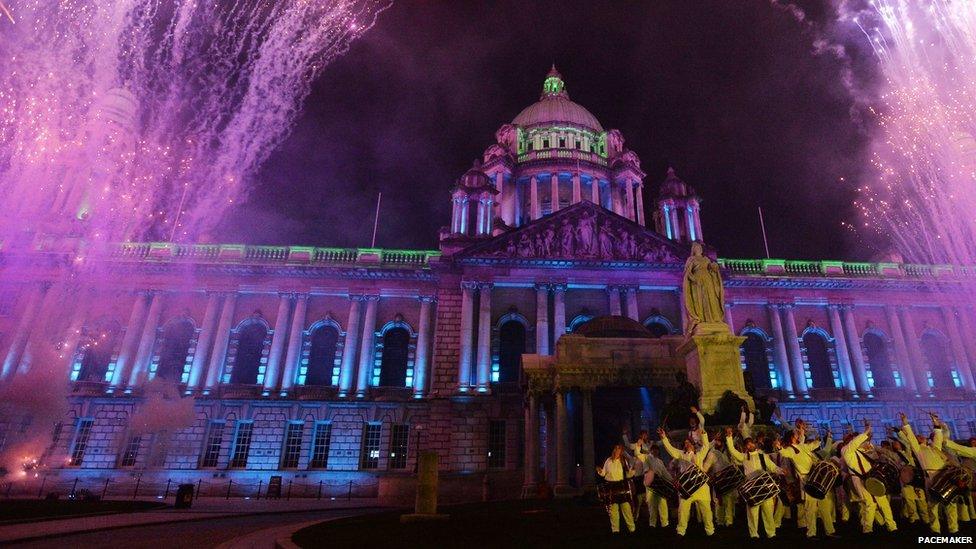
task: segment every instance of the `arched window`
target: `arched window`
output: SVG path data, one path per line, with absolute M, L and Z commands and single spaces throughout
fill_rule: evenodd
M 526 330 L 524 324 L 517 320 L 508 320 L 499 327 L 499 353 L 497 379 L 493 380 L 499 382 L 513 382 L 518 381 L 520 375 L 522 354 L 526 352 Z
M 409 355 L 410 333 L 405 327 L 394 327 L 385 331 L 383 335 L 383 346 L 381 366 L 379 381 L 379 386 L 390 387 L 405 387 L 406 383 Z
M 811 383 L 811 388 L 835 388 L 828 350 L 828 343 L 824 336 L 816 331 L 807 331 L 802 338 L 807 355 L 808 373 L 808 378 Z
M 578 315 L 571 320 L 568 330 L 569 333 L 574 333 L 578 327 L 592 319 L 593 315 L 583 313 Z
M 643 324 L 654 337 L 659 338 L 674 333 L 673 326 L 667 318 L 659 314 L 654 314 L 643 321 Z
M 115 353 L 122 327 L 115 321 L 100 321 L 87 330 L 86 337 L 81 346 L 82 353 L 79 370 L 75 379 L 79 381 L 92 381 L 101 382 L 105 381 Z
M 863 337 L 863 343 L 867 356 L 873 384 L 872 386 L 878 388 L 891 388 L 896 386 L 894 375 L 890 364 L 886 342 L 883 337 L 876 333 L 872 332 L 866 332 Z
M 745 340 L 742 345 L 742 349 L 746 370 L 746 374 L 751 381 L 754 388 L 759 389 L 766 389 L 771 388 L 771 384 L 769 366 L 766 344 L 766 340 L 760 335 L 754 332 L 745 332 Z
M 156 370 L 155 377 L 174 382 L 181 382 L 195 328 L 192 321 L 188 319 L 181 319 L 169 323 L 164 329 L 160 344 L 159 361 Z
M 253 385 L 258 383 L 258 377 L 264 349 L 265 340 L 268 334 L 268 330 L 262 322 L 254 321 L 248 323 L 240 329 L 238 336 L 238 343 L 233 367 L 230 380 L 231 384 Z
M 921 339 L 921 346 L 927 362 L 930 372 L 932 385 L 936 388 L 952 388 L 956 386 L 953 377 L 951 367 L 946 350 L 947 344 L 947 340 L 940 334 L 932 332 L 926 332 Z
M 329 324 L 323 324 L 311 333 L 308 362 L 308 368 L 305 380 L 305 385 L 331 385 L 334 365 L 336 357 L 340 332 L 333 326 Z

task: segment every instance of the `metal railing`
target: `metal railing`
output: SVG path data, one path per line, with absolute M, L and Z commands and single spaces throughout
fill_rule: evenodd
M 167 262 L 261 264 L 298 264 L 313 265 L 336 264 L 364 264 L 397 267 L 427 267 L 432 259 L 439 257 L 441 252 L 433 250 L 398 250 L 355 248 L 339 248 L 288 246 L 269 246 L 222 244 L 178 244 L 161 242 L 155 243 L 127 243 L 116 244 L 109 253 L 111 258 L 128 261 Z
M 719 265 L 734 275 L 818 277 L 875 278 L 974 278 L 976 270 L 973 266 L 933 265 L 832 261 L 816 261 L 773 259 L 748 259 L 718 258 Z

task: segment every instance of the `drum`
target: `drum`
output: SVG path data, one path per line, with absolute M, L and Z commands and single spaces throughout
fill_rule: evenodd
M 665 479 L 660 476 L 655 476 L 649 487 L 652 490 L 659 495 L 670 501 L 675 501 L 680 497 L 677 489 L 672 481 Z
M 900 479 L 900 470 L 893 465 L 884 461 L 876 461 L 872 463 L 872 469 L 864 476 L 863 481 L 864 486 L 868 493 L 876 497 L 887 495 L 894 495 L 899 493 L 901 489 Z
M 766 471 L 762 471 L 748 479 L 739 485 L 738 490 L 740 496 L 747 505 L 751 506 L 755 506 L 772 497 L 776 497 L 780 493 L 780 488 L 776 478 Z
M 726 467 L 714 475 L 711 484 L 715 489 L 716 493 L 720 495 L 724 494 L 738 487 L 745 479 L 743 472 L 738 466 L 731 465 Z
M 804 490 L 807 494 L 816 499 L 824 499 L 836 483 L 840 473 L 838 467 L 830 461 L 820 461 L 813 466 L 806 478 L 804 485 Z
M 635 498 L 635 494 L 633 488 L 633 483 L 631 479 L 627 479 L 619 481 L 608 481 L 597 486 L 597 495 L 601 502 L 605 505 L 624 503 L 631 503 Z
M 951 466 L 947 466 L 936 473 L 932 480 L 929 492 L 939 502 L 947 504 L 957 497 L 967 492 L 972 481 L 972 476 L 967 470 L 960 467 Z
M 678 491 L 682 498 L 689 498 L 699 489 L 706 484 L 708 480 L 707 476 L 700 468 L 693 464 L 685 467 L 678 477 Z

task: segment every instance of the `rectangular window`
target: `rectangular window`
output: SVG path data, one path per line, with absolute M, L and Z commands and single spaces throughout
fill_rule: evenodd
M 211 422 L 209 432 L 206 440 L 202 462 L 200 467 L 207 468 L 217 467 L 224 430 L 224 423 L 218 422 Z
M 402 469 L 406 468 L 408 451 L 409 426 L 402 424 L 396 424 L 392 426 L 391 435 L 389 469 Z
M 229 466 L 231 468 L 246 468 L 252 439 L 253 426 L 253 422 L 243 422 L 238 424 L 235 438 L 233 451 Z
M 72 447 L 69 464 L 71 466 L 78 466 L 82 465 L 86 448 L 91 434 L 94 419 L 79 419 L 76 428 L 75 438 Z
M 364 426 L 362 447 L 361 464 L 361 469 L 377 469 L 379 465 L 380 443 L 380 438 L 381 424 L 375 423 L 369 423 Z
M 317 423 L 313 437 L 312 452 L 309 468 L 318 469 L 326 469 L 328 466 L 328 460 L 330 451 L 331 423 Z
M 131 437 L 127 443 L 120 462 L 120 467 L 131 467 L 135 466 L 141 441 L 141 436 L 137 435 Z
M 283 452 L 282 468 L 297 468 L 299 464 L 299 460 L 302 443 L 304 423 L 300 422 L 291 422 L 286 424 L 286 429 Z
M 506 425 L 504 420 L 491 420 L 489 424 L 488 455 L 488 467 L 493 468 L 504 468 L 506 464 Z

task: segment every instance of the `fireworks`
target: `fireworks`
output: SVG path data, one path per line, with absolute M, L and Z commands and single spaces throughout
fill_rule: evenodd
M 878 107 L 872 110 L 877 126 L 872 161 L 876 176 L 874 183 L 858 188 L 861 197 L 857 202 L 865 227 L 886 233 L 908 260 L 931 263 L 976 264 L 976 91 L 976 3 L 962 0 L 874 0 L 869 11 L 847 15 L 850 22 L 860 27 L 880 63 L 885 82 Z
M 0 238 L 21 232 L 49 232 L 109 241 L 143 238 L 190 238 L 213 227 L 227 208 L 245 197 L 254 172 L 288 133 L 314 80 L 327 65 L 374 25 L 377 15 L 390 5 L 383 0 L 337 0 L 329 2 L 241 0 L 224 2 L 129 0 L 26 0 L 15 5 L 19 24 L 0 27 L 0 139 L 0 192 L 5 197 L 0 218 Z

